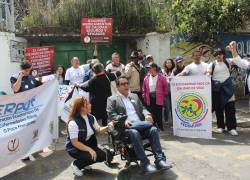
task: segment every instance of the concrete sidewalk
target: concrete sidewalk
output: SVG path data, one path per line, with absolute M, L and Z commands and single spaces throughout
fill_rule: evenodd
M 107 167 L 104 163 L 99 163 L 92 166 L 94 170 L 92 173 L 87 174 L 80 178 L 75 177 L 72 173 L 70 166 L 73 159 L 63 150 L 64 148 L 65 137 L 61 136 L 58 143 L 55 144 L 50 147 L 51 151 L 37 154 L 32 160 L 26 164 L 21 161 L 17 161 L 7 167 L 0 169 L 0 178 L 4 180 L 46 180 L 50 179 L 57 180 L 85 179 L 90 180 L 108 180 L 115 179 L 118 177 L 126 177 L 127 175 L 131 175 L 131 180 L 145 179 L 160 180 L 173 180 L 177 179 L 184 180 L 212 180 L 216 179 L 221 180 L 250 180 L 250 173 L 249 169 L 250 165 L 250 115 L 247 101 L 239 101 L 236 106 L 237 108 L 237 117 L 239 124 L 238 131 L 240 136 L 234 137 L 227 133 L 223 134 L 219 134 L 213 133 L 213 139 L 209 140 L 200 139 L 182 138 L 173 136 L 171 127 L 167 129 L 162 133 L 160 133 L 161 141 L 163 149 L 169 160 L 173 161 L 173 168 L 165 173 L 156 175 L 151 177 L 143 177 L 139 174 L 139 170 L 137 166 L 132 166 L 128 172 L 119 172 L 124 165 L 124 161 L 120 161 L 119 156 L 115 157 L 116 167 L 112 168 Z M 107 142 L 107 137 L 103 136 L 98 137 L 99 143 L 103 143 Z M 153 164 L 154 160 L 152 156 L 150 159 Z

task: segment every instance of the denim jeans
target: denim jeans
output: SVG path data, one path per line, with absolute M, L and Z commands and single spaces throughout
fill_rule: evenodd
M 149 161 L 145 153 L 142 140 L 146 138 L 149 139 L 155 158 L 155 162 L 159 162 L 160 160 L 164 160 L 164 154 L 163 154 L 160 142 L 158 131 L 156 127 L 154 126 L 149 127 L 151 128 L 147 128 L 142 131 L 130 128 L 131 129 L 125 129 L 125 130 L 122 135 L 125 136 L 129 137 L 134 148 L 137 158 L 140 160 L 141 166 L 145 167 L 149 162 Z

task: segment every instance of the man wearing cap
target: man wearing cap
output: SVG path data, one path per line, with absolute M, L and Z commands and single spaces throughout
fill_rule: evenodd
M 139 63 L 138 52 L 136 51 L 132 51 L 130 58 L 131 62 L 126 65 L 125 68 L 125 75 L 128 79 L 129 80 L 129 84 L 131 92 L 137 94 L 139 97 L 141 101 L 142 99 L 141 88 L 141 84 L 144 82 L 141 82 L 141 73 L 143 68 L 141 67 Z
M 180 73 L 184 70 L 185 66 L 184 64 L 185 64 L 184 58 L 181 56 L 176 56 L 175 60 L 176 64 L 176 66 L 173 70 L 171 75 L 174 76 L 175 76 Z
M 11 87 L 14 92 L 14 93 L 18 93 L 26 91 L 32 89 L 41 85 L 42 84 L 41 82 L 36 80 L 34 76 L 30 75 L 31 69 L 32 71 L 32 66 L 30 62 L 26 61 L 25 61 L 21 63 L 20 68 L 21 69 L 18 75 L 14 75 L 10 78 L 11 86 Z
M 243 59 L 238 55 L 236 46 L 236 42 L 234 41 L 232 41 L 229 45 L 228 47 L 227 45 L 228 50 L 230 50 L 230 53 L 231 51 L 233 57 L 232 62 L 238 66 L 239 67 L 246 70 L 246 79 L 245 83 L 246 81 L 245 88 L 245 95 L 250 95 L 250 53 L 247 54 L 247 59 Z M 249 109 L 250 107 L 250 98 L 249 100 Z
M 225 59 L 225 55 L 224 51 L 220 48 L 219 48 L 214 51 L 214 56 L 216 59 L 216 61 L 212 63 L 208 66 L 208 75 L 211 75 L 212 79 L 212 106 L 214 111 L 215 111 L 217 122 L 217 128 L 218 126 L 217 132 L 222 134 L 225 130 L 225 124 L 226 121 L 226 126 L 229 133 L 234 136 L 238 135 L 237 131 L 236 130 L 237 122 L 236 124 L 235 106 L 235 102 L 234 89 L 232 79 L 230 75 L 230 62 L 229 62 Z M 224 114 L 225 112 L 225 116 L 224 118 Z
M 176 76 L 198 76 L 205 75 L 207 71 L 208 64 L 203 62 L 201 62 L 201 54 L 199 50 L 194 50 L 192 54 L 193 61 L 194 62 L 185 67 L 183 71 Z

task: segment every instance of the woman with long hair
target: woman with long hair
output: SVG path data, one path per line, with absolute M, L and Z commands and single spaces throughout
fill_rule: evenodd
M 64 84 L 65 78 L 65 70 L 64 66 L 60 65 L 59 65 L 56 72 L 56 77 L 60 85 Z
M 168 87 L 168 94 L 166 98 L 166 101 L 164 109 L 164 114 L 165 122 L 167 122 L 168 124 L 169 118 L 173 117 L 171 116 L 172 112 L 171 114 L 172 110 L 171 101 L 170 82 L 170 78 L 169 77 L 173 75 L 173 71 L 175 67 L 175 63 L 173 59 L 169 58 L 164 61 L 163 66 L 162 72 L 165 76 L 167 81 Z
M 163 67 L 162 72 L 166 77 L 171 75 L 173 70 L 175 67 L 175 63 L 173 59 L 169 58 L 165 60 L 163 64 Z
M 81 176 L 83 175 L 82 171 L 84 167 L 88 166 L 97 162 L 102 162 L 106 160 L 106 155 L 104 151 L 97 147 L 96 133 L 103 133 L 107 131 L 107 126 L 103 127 L 100 127 L 94 116 L 90 114 L 91 110 L 91 105 L 85 97 L 79 97 L 74 100 L 71 111 L 69 116 L 69 120 L 67 125 L 67 129 L 66 150 L 72 158 L 76 160 L 71 164 L 74 174 L 77 176 Z

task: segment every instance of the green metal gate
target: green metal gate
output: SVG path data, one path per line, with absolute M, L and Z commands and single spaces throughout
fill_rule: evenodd
M 93 55 L 94 47 L 93 45 L 83 45 L 78 42 L 65 42 L 51 41 L 49 42 L 44 42 L 40 43 L 40 47 L 41 46 L 51 45 L 55 47 L 55 68 L 59 67 L 57 66 L 59 65 L 63 65 L 66 69 L 70 67 L 70 62 L 73 56 L 74 57 L 78 57 L 81 63 L 82 64 L 86 63 L 88 59 L 92 59 Z M 98 45 L 98 59 L 105 65 L 106 61 L 111 59 L 111 56 L 113 52 L 117 52 L 120 54 L 122 63 L 126 63 L 126 45 L 125 41 L 113 41 L 112 45 Z

